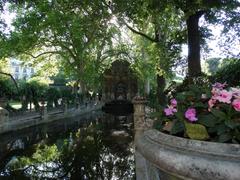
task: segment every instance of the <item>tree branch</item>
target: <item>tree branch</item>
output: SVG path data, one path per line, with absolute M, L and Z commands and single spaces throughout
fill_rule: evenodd
M 76 60 L 76 56 L 72 50 L 68 47 L 60 40 L 58 40 L 57 35 L 54 33 L 53 32 L 54 38 L 53 43 L 52 41 L 53 46 L 57 46 L 56 45 L 61 47 L 62 48 L 66 50 L 70 53 L 71 57 Z
M 127 26 L 128 30 L 129 29 L 134 33 L 140 35 L 149 40 L 153 42 L 157 42 L 155 43 L 160 42 L 155 38 L 153 38 L 147 35 L 146 34 L 135 29 L 129 25 L 124 21 L 123 20 L 123 24 Z
M 61 54 L 61 52 L 59 51 L 47 51 L 42 53 L 41 53 L 35 56 L 29 53 L 25 52 L 23 53 L 30 56 L 33 58 L 37 58 L 43 55 L 48 54 Z
M 2 72 L 0 70 L 0 74 L 2 74 L 8 76 L 12 79 L 14 83 L 18 93 L 19 93 L 19 89 L 16 81 L 12 75 L 8 73 Z
M 122 55 L 120 54 L 126 55 L 131 59 L 133 60 L 132 56 L 131 58 L 129 54 L 130 53 L 128 53 L 124 50 L 112 50 L 114 51 L 110 50 L 105 52 L 104 52 L 103 56 L 101 58 L 101 62 L 108 58 L 108 57 L 112 57 Z

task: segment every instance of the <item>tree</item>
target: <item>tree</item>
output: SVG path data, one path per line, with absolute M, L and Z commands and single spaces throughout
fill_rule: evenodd
M 6 37 L 1 47 L 6 50 L 2 52 L 1 56 L 18 55 L 23 54 L 27 57 L 36 59 L 38 62 L 52 60 L 52 58 L 57 59 L 64 65 L 66 71 L 73 76 L 77 77 L 83 91 L 84 91 L 86 82 L 84 78 L 86 74 L 88 66 L 87 65 L 92 59 L 95 54 L 99 51 L 101 52 L 110 39 L 109 33 L 112 33 L 111 29 L 107 27 L 110 16 L 106 4 L 99 0 L 93 2 L 85 1 L 80 2 L 76 0 L 72 1 L 50 1 L 47 0 L 39 2 L 25 1 L 25 3 L 15 5 L 11 8 L 16 9 L 17 17 L 13 24 L 15 28 L 10 37 Z
M 200 55 L 200 48 L 201 32 L 199 28 L 199 19 L 204 15 L 206 20 L 210 23 L 221 23 L 221 21 L 225 23 L 229 21 L 230 22 L 234 22 L 238 21 L 237 15 L 240 14 L 236 11 L 240 4 L 238 0 L 181 0 L 173 0 L 165 3 L 170 3 L 170 4 L 183 12 L 185 16 L 186 20 L 188 44 L 188 72 L 190 77 L 197 76 L 201 74 Z M 228 14 L 232 15 L 225 19 L 224 15 Z M 222 12 L 224 14 L 222 17 Z M 230 18 L 230 20 L 227 19 Z
M 155 3 L 148 1 L 143 0 L 139 1 L 128 1 L 130 2 L 115 1 L 111 4 L 113 13 L 119 20 L 123 25 L 127 26 L 129 30 L 136 34 L 141 36 L 152 43 L 152 51 L 150 56 L 156 60 L 155 67 L 157 71 L 157 88 L 159 103 L 163 105 L 165 102 L 165 96 L 163 93 L 166 84 L 165 79 L 170 73 L 175 60 L 179 58 L 180 46 L 183 40 L 180 35 L 182 30 L 180 25 L 182 17 L 177 14 L 175 9 L 170 6 L 162 6 L 160 9 L 156 8 Z M 168 30 L 171 29 L 171 31 Z
M 166 17 L 166 12 L 170 9 L 171 14 L 175 13 L 179 19 L 183 22 L 175 25 L 185 26 L 187 31 L 188 53 L 188 73 L 190 77 L 198 76 L 201 72 L 200 57 L 200 43 L 202 42 L 203 34 L 204 29 L 199 29 L 199 19 L 204 15 L 205 19 L 210 23 L 221 23 L 226 25 L 224 30 L 225 32 L 232 28 L 239 32 L 238 26 L 239 22 L 239 15 L 238 8 L 240 3 L 236 0 L 170 0 L 166 0 L 161 1 L 155 0 L 146 1 L 143 0 L 139 1 L 133 1 L 129 2 L 115 1 L 113 2 L 113 6 L 116 11 L 119 11 L 118 16 L 124 17 L 128 19 L 133 25 L 139 24 L 139 22 L 149 21 L 149 17 L 158 17 L 157 22 L 159 22 L 159 19 L 163 19 Z M 153 38 L 147 33 L 143 31 L 139 31 L 135 30 L 129 26 L 132 31 L 154 42 L 157 36 Z M 168 25 L 167 30 L 171 29 L 175 26 Z M 167 21 L 172 20 L 170 19 L 165 19 Z M 159 24 L 162 25 L 162 20 Z M 179 32 L 178 36 L 182 34 Z M 157 13 L 158 11 L 163 13 Z M 182 33 L 183 36 L 186 33 Z
M 18 4 L 13 3 L 12 9 L 16 10 L 17 17 L 14 23 L 15 30 L 8 35 L 2 34 L 0 47 L 1 49 L 0 56 L 3 57 L 13 55 L 25 54 L 25 56 L 37 59 L 38 62 L 58 60 L 64 68 L 67 75 L 71 76 L 76 78 L 76 82 L 81 85 L 82 92 L 89 87 L 95 87 L 101 76 L 103 62 L 107 59 L 106 56 L 111 55 L 115 50 L 113 38 L 119 29 L 111 22 L 117 17 L 119 24 L 125 26 L 132 32 L 139 35 L 149 41 L 151 45 L 147 45 L 149 59 L 156 59 L 155 67 L 157 76 L 159 103 L 164 104 L 164 98 L 163 90 L 165 86 L 165 80 L 176 60 L 179 59 L 179 55 L 181 44 L 187 40 L 189 52 L 188 57 L 188 72 L 191 77 L 197 76 L 201 73 L 200 58 L 200 45 L 202 41 L 205 30 L 199 29 L 199 20 L 203 15 L 208 22 L 213 23 L 227 23 L 225 31 L 229 30 L 231 27 L 236 29 L 239 27 L 233 23 L 239 21 L 237 17 L 239 4 L 237 0 L 172 0 L 133 0 L 125 2 L 120 0 L 109 1 L 109 2 L 98 0 L 90 2 L 86 0 L 80 1 L 75 0 L 69 1 L 54 1 L 44 0 L 40 2 L 36 1 L 25 0 Z M 141 45 L 143 49 L 147 46 Z M 118 50 L 117 54 L 122 53 Z M 222 17 L 220 13 L 224 14 Z
M 204 63 L 206 70 L 205 70 L 207 73 L 212 75 L 216 73 L 219 67 L 220 63 L 221 63 L 220 58 L 209 58 L 211 59 L 207 59 Z
M 2 59 L 0 59 L 0 75 L 6 78 L 9 78 L 8 81 L 10 80 L 9 79 L 14 83 L 14 86 L 16 87 L 11 87 L 16 90 L 16 93 L 19 93 L 19 90 L 18 85 L 16 81 L 12 75 L 11 74 L 9 68 L 8 59 L 4 58 Z M 3 82 L 2 82 L 2 83 L 6 84 Z M 15 90 L 10 90 L 13 91 Z M 7 91 L 6 92 L 7 94 Z

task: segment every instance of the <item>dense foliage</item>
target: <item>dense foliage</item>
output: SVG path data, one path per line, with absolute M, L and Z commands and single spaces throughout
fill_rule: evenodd
M 223 61 L 225 62 L 221 67 L 216 73 L 214 77 L 214 78 L 216 81 L 224 83 L 225 82 L 230 86 L 240 86 L 240 60 L 238 59 L 227 59 Z

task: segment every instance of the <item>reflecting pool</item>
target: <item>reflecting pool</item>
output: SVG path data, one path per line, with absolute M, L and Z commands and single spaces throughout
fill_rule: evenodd
M 135 174 L 133 144 L 133 120 L 132 115 L 128 116 L 114 116 L 100 112 L 95 112 L 85 116 L 70 118 L 39 126 L 25 129 L 20 131 L 0 135 L 0 179 L 71 179 L 96 180 L 101 179 L 105 180 L 130 179 L 135 179 Z

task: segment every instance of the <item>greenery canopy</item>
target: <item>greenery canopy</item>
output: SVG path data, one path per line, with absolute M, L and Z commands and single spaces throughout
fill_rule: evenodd
M 99 59 L 104 46 L 110 42 L 110 33 L 112 33 L 112 29 L 107 27 L 110 19 L 107 6 L 101 0 L 92 2 L 86 1 L 73 1 L 69 2 L 65 1 L 47 1 L 35 2 L 27 1 L 22 4 L 15 5 L 11 8 L 17 8 L 17 15 L 13 25 L 15 29 L 11 32 L 10 37 L 6 37 L 2 49 L 7 50 L 2 52 L 1 56 L 10 55 L 24 55 L 31 58 L 37 59 L 38 62 L 42 60 L 51 60 L 52 57 L 59 59 L 61 59 L 61 63 L 64 64 L 65 69 L 68 73 L 79 77 L 83 77 L 85 76 L 84 72 L 88 71 L 89 66 L 86 65 L 94 60 Z M 83 84 L 84 79 L 79 78 Z
M 4 57 L 21 55 L 29 59 L 34 59 L 35 63 L 51 62 L 55 61 L 62 66 L 67 74 L 76 78 L 81 85 L 83 90 L 88 86 L 99 83 L 99 79 L 108 58 L 123 53 L 128 54 L 126 58 L 132 57 L 135 62 L 139 62 L 143 59 L 154 67 L 149 67 L 149 69 L 138 67 L 140 71 L 148 71 L 154 69 L 154 73 L 157 74 L 158 90 L 158 95 L 164 89 L 165 79 L 170 73 L 177 61 L 182 60 L 180 56 L 182 43 L 188 43 L 188 71 L 190 76 L 196 76 L 201 73 L 200 58 L 200 46 L 204 37 L 208 37 L 211 33 L 206 29 L 199 27 L 199 19 L 203 16 L 208 23 L 220 23 L 224 25 L 224 32 L 232 30 L 239 32 L 239 0 L 212 0 L 208 1 L 204 0 L 170 0 L 164 1 L 152 0 L 133 0 L 125 2 L 120 0 L 104 1 L 100 0 L 90 1 L 85 0 L 81 1 L 75 0 L 56 0 L 52 1 L 48 0 L 38 1 L 23 0 L 18 2 L 5 0 L 0 6 L 3 9 L 5 1 L 11 4 L 10 9 L 17 14 L 13 24 L 14 30 L 9 33 L 5 33 L 3 27 L 1 33 L 0 56 Z M 122 35 L 124 26 L 133 33 L 131 34 L 126 30 L 129 42 L 121 41 L 116 37 Z M 139 63 L 134 67 L 145 65 Z M 140 35 L 137 39 L 135 35 Z

